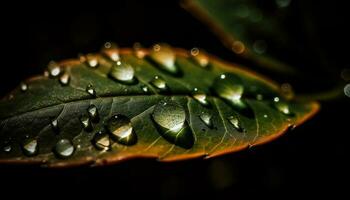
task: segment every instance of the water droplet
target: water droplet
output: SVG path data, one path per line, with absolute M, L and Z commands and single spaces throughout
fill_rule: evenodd
M 289 107 L 287 103 L 282 101 L 279 101 L 274 103 L 276 109 L 283 113 L 283 114 L 287 115 L 291 115 L 291 113 Z
M 202 67 L 207 67 L 209 63 L 209 59 L 208 56 L 197 48 L 192 48 L 191 51 L 191 55 L 194 61 Z
M 121 59 L 120 58 L 118 47 L 115 43 L 107 42 L 106 42 L 103 47 L 102 52 L 103 56 L 105 56 L 106 57 L 112 61 L 116 62 Z
M 258 54 L 262 54 L 266 52 L 267 48 L 267 43 L 263 40 L 256 40 L 253 44 L 253 50 Z
M 200 118 L 204 124 L 210 128 L 214 127 L 213 126 L 212 119 L 212 115 L 206 112 L 202 112 L 199 117 L 200 117 Z
M 110 49 L 112 47 L 112 43 L 110 42 L 105 42 L 103 46 L 105 49 Z
M 60 139 L 56 144 L 54 148 L 54 151 L 57 157 L 58 156 L 60 158 L 66 158 L 72 156 L 75 150 L 75 148 L 73 144 L 70 140 L 66 139 Z
M 7 145 L 3 147 L 3 151 L 7 153 L 9 153 L 12 149 L 11 145 Z
M 158 76 L 155 76 L 150 82 L 153 86 L 162 91 L 167 91 L 168 89 L 168 87 L 164 79 Z
M 245 131 L 240 120 L 237 115 L 232 115 L 227 118 L 229 122 L 233 125 L 236 130 L 240 132 L 244 132 Z
M 103 131 L 100 131 L 96 133 L 92 141 L 93 145 L 99 150 L 105 150 L 105 151 L 110 149 L 111 145 L 110 139 L 108 134 Z
M 265 114 L 264 115 L 263 117 L 266 118 L 269 116 Z
M 90 84 L 86 87 L 86 91 L 92 96 L 96 97 L 96 92 L 92 85 Z
M 137 79 L 134 76 L 134 72 L 135 74 L 133 67 L 129 64 L 125 62 L 119 61 L 118 61 L 114 64 L 113 64 L 109 73 L 109 76 L 115 80 L 121 83 L 126 84 L 135 84 L 137 83 Z
M 49 77 L 50 74 L 49 73 L 46 69 L 44 72 L 44 77 Z
M 48 66 L 49 75 L 52 77 L 57 77 L 59 76 L 61 72 L 61 68 L 60 67 L 56 62 L 52 61 L 51 61 Z
M 23 153 L 28 156 L 33 156 L 37 154 L 38 152 L 38 143 L 36 139 L 26 139 L 22 146 Z
M 59 132 L 58 119 L 54 119 L 56 120 L 51 121 L 51 127 L 54 132 L 57 133 Z
M 90 118 L 92 122 L 96 122 L 95 123 L 99 121 L 99 115 L 97 107 L 95 105 L 91 105 L 89 106 L 87 111 L 88 111 L 89 118 Z
M 198 102 L 202 105 L 204 106 L 208 106 L 210 105 L 208 100 L 207 99 L 207 95 L 203 92 L 199 91 L 198 88 L 194 88 L 192 93 L 192 97 Z
M 244 53 L 245 49 L 245 45 L 240 41 L 237 41 L 233 42 L 232 46 L 232 50 L 237 54 L 241 54 Z
M 144 93 L 148 93 L 149 92 L 149 88 L 148 87 L 144 85 L 145 86 L 141 86 L 141 88 Z
M 174 51 L 167 45 L 161 45 L 163 46 L 158 45 L 154 45 L 153 50 L 149 55 L 149 60 L 157 67 L 161 70 L 168 73 L 172 75 L 178 76 L 182 74 L 181 70 L 179 68 L 175 63 L 176 59 L 176 55 Z
M 93 129 L 90 118 L 88 116 L 84 115 L 80 117 L 80 121 L 84 130 L 88 132 L 91 132 Z
M 142 45 L 140 43 L 136 42 L 137 43 L 134 43 L 133 47 L 135 56 L 140 59 L 144 58 L 146 54 L 146 52 L 142 49 Z
M 350 84 L 347 84 L 344 88 L 344 94 L 348 97 L 350 97 Z
M 158 130 L 163 137 L 170 142 L 184 148 L 191 148 L 194 143 L 194 137 L 192 132 L 186 121 L 186 114 L 184 108 L 180 105 L 174 101 L 169 100 L 165 100 L 158 103 L 155 107 L 152 114 L 152 118 Z
M 274 97 L 274 102 L 279 102 L 280 101 L 279 97 Z
M 91 56 L 87 56 L 86 61 L 87 65 L 92 68 L 97 68 L 99 66 L 99 62 L 97 58 Z
M 64 74 L 60 76 L 59 81 L 61 84 L 61 85 L 65 86 L 69 84 L 70 79 L 70 75 L 68 73 L 64 73 Z
M 119 143 L 126 145 L 132 145 L 136 143 L 137 141 L 137 136 L 133 129 L 131 122 L 129 118 L 123 115 L 119 114 L 113 116 L 109 119 L 107 124 L 107 128 L 111 135 L 111 138 Z
M 288 7 L 290 5 L 291 1 L 292 0 L 275 0 L 276 3 L 278 7 L 283 8 Z
M 22 82 L 20 85 L 20 88 L 22 92 L 26 92 L 28 89 L 28 85 L 26 83 Z

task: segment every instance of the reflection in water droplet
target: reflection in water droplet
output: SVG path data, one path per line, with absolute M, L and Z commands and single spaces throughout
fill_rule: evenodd
M 140 43 L 136 42 L 137 43 L 134 43 L 133 47 L 135 56 L 140 59 L 145 58 L 143 57 L 147 54 L 146 53 L 142 48 L 142 45 Z
M 61 70 L 60 66 L 56 63 L 57 62 L 51 61 L 48 66 L 49 75 L 52 77 L 56 77 L 60 75 L 61 71 Z
M 110 139 L 108 134 L 103 131 L 100 131 L 96 133 L 92 141 L 93 145 L 99 150 L 103 150 L 105 151 L 110 149 L 111 145 Z
M 350 97 L 350 84 L 347 84 L 344 88 L 344 94 L 348 97 Z
M 209 59 L 205 53 L 201 53 L 203 52 L 197 48 L 192 48 L 191 51 L 191 55 L 193 60 L 202 67 L 207 67 L 209 63 Z
M 175 64 L 176 56 L 175 52 L 169 46 L 165 45 L 160 46 L 159 43 L 158 45 L 154 45 L 153 50 L 149 55 L 149 59 L 148 60 L 150 61 L 157 67 L 161 70 L 168 73 L 172 75 L 176 75 L 177 76 L 182 75 L 182 73 L 178 66 Z
M 256 40 L 253 45 L 253 50 L 258 54 L 262 54 L 266 52 L 267 48 L 267 43 L 263 40 Z
M 109 76 L 115 80 L 121 83 L 126 84 L 135 84 L 137 83 L 137 79 L 134 76 L 134 72 L 135 74 L 133 67 L 129 64 L 125 62 L 118 61 L 114 64 L 113 64 L 109 73 Z
M 241 54 L 244 53 L 245 49 L 245 45 L 240 41 L 237 41 L 233 42 L 232 46 L 232 50 L 237 54 Z
M 199 91 L 198 88 L 194 88 L 192 93 L 192 97 L 198 102 L 202 105 L 205 106 L 209 106 L 209 101 L 207 101 L 207 95 L 203 92 Z
M 92 85 L 90 83 L 86 88 L 87 93 L 88 93 L 92 96 L 96 97 L 96 92 Z
M 200 118 L 204 124 L 210 128 L 214 127 L 213 126 L 212 119 L 212 115 L 206 112 L 202 112 L 199 117 L 200 117 Z
M 54 151 L 57 157 L 62 158 L 66 158 L 72 156 L 74 152 L 75 148 L 71 141 L 67 139 L 60 139 L 56 144 L 54 148 Z
M 174 101 L 168 100 L 166 101 L 162 101 L 157 104 L 154 109 L 152 114 L 152 118 L 158 130 L 163 137 L 170 142 L 184 148 L 191 148 L 194 143 L 194 137 L 192 132 L 186 121 L 186 114 L 184 108 L 180 105 Z
M 61 85 L 65 86 L 69 84 L 70 79 L 70 75 L 68 73 L 64 73 L 64 74 L 60 76 L 59 81 L 61 84 Z
M 58 120 L 56 119 L 52 121 L 51 122 L 51 127 L 54 132 L 57 133 L 59 132 Z
M 168 87 L 164 79 L 158 76 L 155 76 L 150 82 L 150 84 L 157 88 L 158 89 L 162 91 L 167 91 L 168 89 Z
M 38 152 L 38 143 L 36 139 L 28 139 L 23 143 L 22 147 L 23 153 L 27 156 L 33 156 L 37 154 Z
M 290 5 L 291 1 L 292 0 L 275 0 L 276 3 L 278 7 L 282 8 L 287 7 Z
M 20 85 L 20 88 L 22 92 L 24 92 L 28 90 L 28 85 L 26 83 L 22 82 Z
M 237 115 L 232 115 L 227 118 L 229 122 L 233 125 L 236 130 L 240 132 L 244 132 L 245 131 L 240 120 Z
M 95 123 L 99 121 L 99 115 L 97 107 L 95 105 L 91 105 L 89 106 L 87 112 L 88 110 L 89 119 L 90 117 L 91 121 Z
M 128 145 L 132 145 L 136 143 L 137 141 L 137 136 L 133 129 L 131 122 L 129 118 L 123 115 L 119 114 L 113 116 L 108 120 L 107 125 L 107 129 L 110 133 L 111 138 L 121 144 Z
M 7 145 L 3 147 L 3 151 L 7 153 L 9 153 L 12 149 L 13 148 L 9 145 Z
M 85 115 L 84 115 L 80 117 L 80 121 L 84 130 L 88 132 L 91 132 L 93 129 L 91 122 L 89 117 Z

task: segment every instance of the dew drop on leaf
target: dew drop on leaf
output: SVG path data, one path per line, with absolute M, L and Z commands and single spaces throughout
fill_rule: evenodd
M 155 107 L 152 114 L 152 118 L 158 130 L 163 137 L 170 142 L 184 148 L 189 148 L 193 146 L 194 142 L 194 137 L 192 132 L 186 121 L 186 114 L 184 108 L 176 102 L 169 100 L 165 100 L 158 103 Z
M 59 81 L 61 85 L 65 86 L 69 84 L 70 79 L 70 75 L 68 73 L 64 73 L 64 74 L 60 76 Z
M 51 61 L 48 66 L 49 75 L 52 77 L 57 77 L 59 76 L 61 72 L 61 68 L 60 67 L 56 62 L 52 61 Z
M 274 102 L 274 105 L 277 110 L 286 115 L 291 115 L 291 113 L 289 107 L 287 103 L 282 101 L 276 101 L 278 102 Z
M 92 142 L 96 149 L 101 150 L 109 150 L 111 145 L 110 139 L 108 134 L 103 131 L 100 131 L 95 134 L 93 139 Z
M 198 88 L 194 88 L 192 93 L 192 97 L 198 102 L 202 105 L 205 106 L 209 106 L 209 101 L 207 99 L 207 95 L 203 92 L 199 91 Z
M 135 77 L 134 76 L 135 71 L 131 65 L 125 62 L 119 61 L 117 61 L 117 62 L 113 64 L 110 70 L 109 75 L 112 79 L 124 84 L 136 84 L 137 82 Z
M 20 89 L 22 92 L 26 92 L 28 89 L 28 85 L 26 83 L 22 82 L 20 85 Z
M 86 92 L 91 95 L 91 96 L 96 97 L 96 92 L 94 88 L 90 83 L 86 88 Z
M 152 85 L 161 91 L 167 91 L 168 89 L 168 87 L 165 81 L 162 77 L 158 76 L 155 76 L 150 82 L 151 86 Z
M 108 120 L 107 125 L 107 130 L 110 132 L 111 138 L 121 144 L 128 145 L 132 145 L 136 143 L 137 141 L 137 136 L 133 129 L 130 119 L 126 116 L 119 114 L 113 116 Z
M 56 120 L 52 120 L 50 125 L 51 125 L 52 130 L 56 133 L 60 132 L 59 131 L 58 123 L 58 119 L 54 119 Z
M 75 148 L 71 141 L 67 139 L 60 139 L 56 144 L 54 148 L 54 151 L 57 157 L 62 158 L 66 158 L 72 156 L 74 152 Z
M 94 105 L 90 105 L 87 110 L 88 112 L 89 117 L 93 123 L 94 121 L 95 123 L 99 121 L 99 115 L 97 107 Z
M 181 75 L 181 72 L 178 66 L 175 64 L 176 56 L 175 52 L 170 47 L 166 45 L 161 45 L 157 44 L 153 46 L 153 49 L 149 55 L 149 60 L 151 60 L 155 66 L 159 68 L 159 69 L 172 75 L 177 75 L 175 76 Z
M 141 88 L 144 93 L 148 93 L 149 92 L 149 88 L 146 86 L 141 86 Z
M 136 42 L 133 46 L 134 54 L 137 58 L 141 59 L 145 57 L 146 53 L 143 49 L 142 51 L 142 45 L 140 43 Z
M 106 42 L 103 47 L 102 50 L 103 55 L 109 59 L 114 62 L 116 62 L 120 60 L 120 57 L 118 49 L 118 45 L 114 43 L 110 42 Z
M 199 116 L 201 120 L 204 124 L 210 128 L 214 127 L 213 126 L 212 119 L 212 115 L 206 112 L 202 112 Z
M 244 132 L 244 129 L 240 120 L 237 115 L 232 115 L 227 118 L 229 122 L 233 125 L 236 130 L 240 132 Z
M 7 145 L 3 147 L 3 151 L 7 153 L 9 153 L 12 149 L 11 145 Z
M 207 55 L 206 57 L 205 53 L 201 53 L 203 52 L 197 48 L 192 48 L 190 52 L 193 60 L 200 66 L 204 68 L 208 66 L 209 63 L 209 59 Z
M 23 153 L 27 156 L 33 156 L 37 154 L 38 152 L 38 143 L 36 139 L 26 139 L 24 143 L 23 142 L 22 147 Z
M 93 57 L 88 55 L 86 58 L 86 62 L 89 67 L 92 68 L 97 68 L 99 66 L 99 62 L 97 58 Z
M 90 118 L 86 115 L 84 115 L 80 117 L 80 121 L 82 126 L 85 131 L 90 132 L 91 132 L 93 128 L 91 122 Z

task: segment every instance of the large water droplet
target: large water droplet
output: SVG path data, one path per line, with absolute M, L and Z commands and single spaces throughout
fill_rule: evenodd
M 203 92 L 199 91 L 198 88 L 194 88 L 192 93 L 192 97 L 198 102 L 202 105 L 204 106 L 208 106 L 210 105 L 208 100 L 207 99 L 207 95 Z
M 179 68 L 175 63 L 176 59 L 176 55 L 174 51 L 167 45 L 161 45 L 157 44 L 153 46 L 153 49 L 149 55 L 149 60 L 157 67 L 161 70 L 170 74 L 178 76 L 182 74 L 181 70 Z
M 90 83 L 86 88 L 87 94 L 88 92 L 91 96 L 96 97 L 96 92 L 94 88 Z
M 137 141 L 137 136 L 133 129 L 130 119 L 123 115 L 119 114 L 113 116 L 109 119 L 107 124 L 107 128 L 111 135 L 111 138 L 119 143 L 126 145 L 132 145 L 136 143 Z
M 232 115 L 227 118 L 229 122 L 233 125 L 236 130 L 240 132 L 244 132 L 245 131 L 240 120 L 237 115 Z
M 209 62 L 209 59 L 207 55 L 197 48 L 192 48 L 190 54 L 191 52 L 192 59 L 200 66 L 204 68 L 208 66 Z
M 109 76 L 115 80 L 121 83 L 126 84 L 135 84 L 137 83 L 137 79 L 134 76 L 135 71 L 131 65 L 123 61 L 117 61 L 111 68 L 110 73 L 109 71 Z
M 51 61 L 48 66 L 49 75 L 52 77 L 57 77 L 59 76 L 61 72 L 61 68 L 60 67 L 56 62 L 52 61 Z
M 108 134 L 103 131 L 100 131 L 96 133 L 92 141 L 93 145 L 99 150 L 109 150 L 111 146 L 111 144 L 110 139 Z
M 155 76 L 150 82 L 151 86 L 152 85 L 161 91 L 167 91 L 168 89 L 168 87 L 165 81 L 162 77 L 158 76 Z
M 50 124 L 52 129 L 55 133 L 58 133 L 59 132 L 58 119 L 56 119 L 50 122 L 52 123 Z
M 213 126 L 212 119 L 212 115 L 206 112 L 202 112 L 199 116 L 203 123 L 209 127 L 210 128 L 214 127 Z
M 95 123 L 99 121 L 99 115 L 97 107 L 95 105 L 91 105 L 89 106 L 87 112 L 88 110 L 89 119 L 90 117 L 91 121 Z
M 54 148 L 54 151 L 57 157 L 58 156 L 60 158 L 66 158 L 72 156 L 75 150 L 75 148 L 71 141 L 67 139 L 60 139 L 56 144 Z
M 65 86 L 69 84 L 70 79 L 70 75 L 68 73 L 64 73 L 64 74 L 60 76 L 59 81 L 61 84 L 61 85 Z
M 22 149 L 24 154 L 28 156 L 33 156 L 37 154 L 38 152 L 38 143 L 36 139 L 26 139 L 24 143 L 22 145 Z
M 84 130 L 88 132 L 91 132 L 93 129 L 90 118 L 88 116 L 84 115 L 80 117 L 80 121 Z
M 22 82 L 20 85 L 20 88 L 22 92 L 26 92 L 28 89 L 28 85 L 26 83 Z
M 160 102 L 156 105 L 152 114 L 152 118 L 158 130 L 163 137 L 170 142 L 175 144 L 184 148 L 191 148 L 194 143 L 194 137 L 192 132 L 186 121 L 186 114 L 184 108 L 180 105 L 174 101 L 168 100 Z

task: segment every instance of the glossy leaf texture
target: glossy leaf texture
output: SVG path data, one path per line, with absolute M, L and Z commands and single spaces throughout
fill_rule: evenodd
M 266 2 L 259 2 L 251 0 L 222 0 L 218 1 L 204 0 L 184 0 L 182 6 L 192 14 L 211 28 L 212 31 L 220 37 L 225 46 L 238 55 L 253 61 L 260 66 L 283 73 L 295 73 L 295 69 L 290 66 L 290 60 L 283 59 L 281 52 L 290 57 L 304 51 L 299 46 L 300 41 L 296 41 L 292 35 L 285 26 L 290 25 L 285 23 L 284 19 L 288 17 L 288 7 L 291 1 L 287 0 L 270 0 Z
M 173 48 L 164 44 L 156 44 L 150 49 L 138 48 L 132 49 L 116 49 L 110 45 L 100 53 L 84 55 L 79 58 L 50 64 L 45 74 L 24 81 L 0 102 L 0 163 L 40 164 L 46 166 L 57 167 L 83 165 L 101 165 L 114 163 L 133 158 L 153 158 L 162 161 L 173 161 L 200 157 L 207 158 L 240 150 L 269 141 L 279 136 L 289 128 L 304 122 L 318 110 L 318 104 L 314 102 L 297 102 L 291 98 L 283 96 L 277 84 L 261 76 L 233 64 L 227 63 L 207 54 L 203 50 L 195 49 L 188 51 Z

